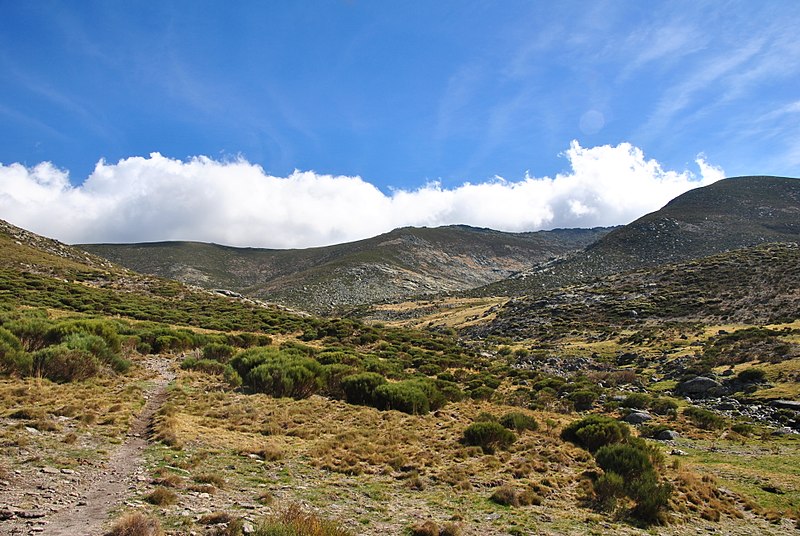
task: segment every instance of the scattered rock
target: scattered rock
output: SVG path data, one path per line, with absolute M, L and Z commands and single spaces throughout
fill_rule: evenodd
M 680 437 L 680 435 L 677 431 L 671 430 L 663 430 L 657 435 L 656 439 L 664 441 L 674 440 Z
M 649 413 L 641 411 L 633 411 L 624 417 L 624 421 L 630 424 L 641 424 L 652 419 L 652 417 Z
M 788 409 L 800 412 L 800 401 L 780 400 L 774 400 L 769 404 L 773 407 L 781 409 Z
M 705 398 L 722 395 L 723 387 L 721 383 L 711 378 L 703 376 L 698 376 L 685 381 L 678 384 L 675 390 L 676 394 L 685 395 L 694 398 Z

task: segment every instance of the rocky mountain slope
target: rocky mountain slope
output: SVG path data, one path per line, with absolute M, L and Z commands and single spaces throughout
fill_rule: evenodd
M 696 324 L 776 324 L 800 319 L 800 249 L 796 243 L 776 243 L 737 250 L 699 259 L 655 268 L 607 276 L 589 284 L 573 286 L 534 295 L 513 298 L 497 310 L 489 322 L 476 325 L 468 330 L 471 337 L 501 336 L 516 339 L 559 338 L 580 325 L 584 331 L 610 332 L 627 329 L 636 330 L 655 324 L 671 323 Z
M 800 179 L 760 176 L 751 176 L 726 179 L 705 187 L 692 190 L 674 199 L 661 209 L 638 219 L 630 224 L 617 228 L 583 250 L 539 265 L 533 269 L 475 291 L 476 295 L 524 295 L 575 283 L 590 281 L 596 277 L 704 257 L 729 250 L 773 242 L 800 242 Z
M 500 280 L 540 262 L 585 247 L 611 229 L 559 229 L 551 231 L 526 233 L 508 233 L 465 226 L 448 226 L 437 228 L 402 228 L 370 239 L 327 247 L 298 250 L 276 250 L 232 247 L 190 242 L 173 242 L 121 245 L 113 244 L 81 245 L 84 249 L 140 272 L 158 275 L 209 288 L 223 288 L 244 294 L 317 312 L 327 312 L 339 308 L 368 303 L 463 290 Z

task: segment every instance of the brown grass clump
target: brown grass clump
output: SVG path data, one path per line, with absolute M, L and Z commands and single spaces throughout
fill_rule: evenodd
M 712 476 L 708 475 L 700 476 L 690 471 L 682 470 L 677 475 L 674 482 L 677 497 L 673 501 L 673 508 L 679 511 L 698 513 L 704 519 L 716 522 L 724 515 L 736 518 L 742 518 L 743 516 L 734 498 L 721 491 Z
M 452 522 L 450 523 L 445 523 L 440 529 L 439 536 L 462 536 L 463 532 L 461 525 Z
M 516 507 L 534 505 L 541 505 L 542 499 L 533 489 L 519 490 L 508 484 L 505 484 L 495 490 L 490 498 L 494 502 L 501 505 Z
M 215 486 L 208 484 L 195 484 L 187 486 L 187 489 L 194 492 L 201 493 L 215 494 L 219 490 Z
M 181 487 L 183 483 L 183 479 L 179 476 L 173 473 L 167 473 L 162 476 L 155 478 L 152 483 L 159 486 L 170 488 L 177 488 Z
M 210 525 L 225 524 L 229 523 L 236 518 L 230 514 L 226 512 L 212 512 L 212 513 L 204 515 L 197 521 L 203 525 Z
M 256 531 L 256 536 L 271 536 L 277 534 L 284 536 L 354 536 L 351 532 L 332 521 L 321 518 L 315 514 L 304 512 L 297 504 L 292 504 L 279 515 L 268 518 Z
M 144 515 L 138 512 L 134 512 L 126 515 L 119 519 L 105 536 L 163 536 L 164 533 L 158 520 Z
M 411 536 L 440 536 L 440 530 L 437 524 L 431 520 L 427 520 L 427 521 L 413 525 L 410 529 Z
M 66 434 L 62 440 L 62 442 L 68 445 L 72 445 L 73 444 L 77 441 L 78 437 L 76 433 L 74 432 L 68 432 L 70 433 Z
M 168 506 L 176 503 L 178 498 L 176 493 L 171 489 L 163 487 L 157 487 L 152 492 L 145 496 L 145 500 L 150 503 L 159 506 Z
M 194 477 L 195 482 L 202 484 L 209 484 L 214 486 L 220 489 L 224 489 L 226 484 L 225 480 L 221 477 L 217 475 L 206 473 L 202 473 Z

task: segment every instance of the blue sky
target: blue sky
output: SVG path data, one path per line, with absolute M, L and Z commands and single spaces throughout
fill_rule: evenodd
M 99 1 L 61 2 L 0 0 L 0 165 L 20 164 L 30 172 L 44 161 L 69 178 L 58 183 L 62 192 L 89 182 L 98 160 L 112 165 L 156 153 L 184 164 L 201 155 L 219 163 L 242 161 L 261 167 L 265 176 L 289 178 L 295 169 L 330 176 L 359 177 L 385 195 L 424 188 L 434 180 L 445 192 L 502 178 L 511 182 L 578 172 L 567 154 L 574 139 L 582 148 L 631 146 L 664 168 L 698 179 L 696 157 L 730 176 L 749 174 L 800 175 L 800 41 L 797 37 L 800 1 L 699 2 L 695 1 L 531 2 L 408 1 L 144 2 Z M 0 217 L 36 221 L 36 213 L 21 219 L 21 209 L 0 205 Z M 365 234 L 329 232 L 328 238 L 296 244 L 312 244 Z

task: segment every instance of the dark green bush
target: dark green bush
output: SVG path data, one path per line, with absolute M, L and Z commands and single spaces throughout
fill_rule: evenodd
M 660 397 L 653 399 L 650 405 L 650 409 L 655 413 L 659 415 L 677 415 L 678 403 L 674 400 L 667 397 Z
M 22 345 L 22 349 L 28 352 L 34 352 L 45 347 L 48 343 L 48 333 L 53 324 L 44 318 L 32 317 L 34 318 L 21 318 L 5 323 L 3 327 L 7 329 L 16 336 Z
M 623 477 L 618 474 L 611 472 L 607 472 L 597 478 L 593 484 L 593 490 L 602 509 L 612 511 L 616 506 L 618 500 L 626 495 L 624 481 Z
M 416 382 L 408 381 L 403 382 L 381 384 L 374 390 L 375 405 L 378 409 L 387 410 L 393 409 L 411 414 L 425 414 L 429 412 L 431 407 L 428 397 Z
M 44 348 L 32 354 L 32 373 L 37 376 L 41 376 L 59 383 L 85 380 L 98 374 L 100 370 L 100 364 L 94 356 L 83 350 L 69 348 L 64 344 Z
M 213 360 L 225 363 L 236 353 L 234 347 L 227 344 L 219 343 L 213 343 L 213 342 L 204 346 L 202 350 L 202 357 L 206 360 Z
M 569 441 L 592 452 L 604 446 L 626 441 L 630 436 L 630 429 L 626 424 L 609 417 L 601 415 L 590 415 L 568 425 L 562 432 L 561 437 L 564 441 Z
M 441 408 L 446 404 L 447 400 L 438 388 L 436 382 L 428 378 L 417 378 L 401 383 L 407 383 L 410 385 L 414 386 L 424 393 L 428 401 L 429 410 L 434 411 Z
M 512 444 L 516 439 L 516 434 L 497 422 L 487 422 L 476 422 L 468 426 L 464 431 L 462 440 L 465 445 L 472 446 L 480 446 L 485 453 L 490 454 L 496 450 L 506 448 Z
M 581 389 L 571 393 L 569 397 L 577 411 L 585 411 L 591 409 L 594 403 L 597 398 L 597 394 L 593 391 L 585 389 Z
M 306 398 L 321 389 L 324 383 L 324 368 L 317 361 L 310 357 L 306 357 L 303 352 L 296 352 L 291 349 L 287 352 L 270 347 L 257 347 L 240 352 L 230 362 L 231 367 L 241 376 L 244 384 L 253 391 L 266 393 L 276 397 Z
M 621 402 L 621 406 L 630 408 L 639 409 L 644 409 L 648 407 L 652 400 L 651 396 L 644 393 L 631 393 Z
M 683 410 L 683 414 L 693 422 L 698 427 L 708 430 L 722 429 L 726 426 L 726 422 L 725 418 L 709 410 L 695 406 L 691 406 Z
M 222 375 L 226 368 L 230 368 L 231 366 L 212 359 L 198 359 L 190 357 L 183 360 L 180 367 L 185 370 L 195 370 L 209 374 Z
M 120 356 L 118 351 L 114 351 L 108 344 L 106 338 L 93 334 L 76 332 L 68 335 L 64 338 L 63 344 L 71 349 L 83 351 L 95 357 L 98 361 L 107 365 L 112 368 L 115 372 L 122 373 L 126 372 L 130 367 L 130 362 Z
M 661 521 L 660 517 L 662 513 L 667 507 L 673 492 L 673 486 L 668 482 L 659 482 L 657 476 L 654 472 L 647 472 L 632 480 L 627 486 L 627 492 L 629 497 L 635 501 L 635 506 L 632 512 L 633 516 L 648 523 L 652 523 Z
M 12 339 L 14 335 L 0 327 L 0 374 L 7 375 L 11 375 L 26 376 L 31 374 L 32 362 L 30 355 L 26 353 L 21 349 L 21 345 L 18 340 Z M 1 333 L 5 330 L 5 334 Z
M 606 473 L 595 482 L 595 490 L 601 503 L 612 504 L 620 493 L 620 482 L 625 494 L 636 502 L 632 514 L 637 518 L 649 523 L 657 521 L 660 514 L 667 506 L 673 490 L 669 483 L 659 483 L 656 467 L 663 463 L 663 456 L 660 451 L 639 438 L 632 438 L 629 443 L 604 446 L 597 450 L 595 457 L 597 463 Z
M 341 386 L 345 396 L 345 400 L 351 404 L 368 405 L 375 406 L 375 391 L 377 387 L 386 383 L 386 379 L 380 374 L 373 372 L 364 372 L 346 377 L 342 379 Z
M 731 426 L 731 430 L 743 436 L 749 436 L 753 434 L 755 430 L 755 425 L 748 423 L 737 423 Z
M 520 432 L 526 430 L 530 430 L 534 431 L 538 429 L 538 422 L 533 417 L 521 412 L 510 412 L 499 418 L 499 423 L 506 428 Z
M 475 422 L 499 422 L 499 418 L 490 413 L 481 411 L 473 420 Z
M 738 380 L 744 383 L 763 383 L 766 379 L 766 372 L 762 369 L 754 367 L 750 367 L 741 371 L 737 375 Z
M 57 324 L 50 329 L 47 333 L 48 342 L 52 344 L 58 344 L 65 341 L 71 335 L 81 334 L 86 335 L 94 335 L 103 339 L 110 352 L 117 353 L 121 352 L 121 341 L 115 325 L 109 321 L 101 320 L 68 320 Z
M 653 471 L 653 466 L 647 452 L 633 445 L 627 444 L 613 444 L 599 448 L 595 454 L 595 458 L 598 465 L 606 472 L 612 472 L 618 474 L 626 481 L 630 480 L 649 471 Z
M 489 400 L 494 393 L 494 389 L 484 385 L 483 385 L 471 390 L 469 393 L 471 398 L 475 400 Z

